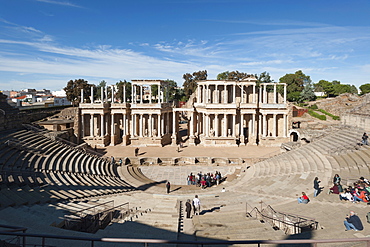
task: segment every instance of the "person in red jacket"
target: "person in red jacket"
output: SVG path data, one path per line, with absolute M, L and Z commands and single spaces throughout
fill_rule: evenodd
M 309 199 L 305 192 L 302 192 L 302 196 L 298 198 L 298 203 L 300 203 L 307 204 L 309 201 Z

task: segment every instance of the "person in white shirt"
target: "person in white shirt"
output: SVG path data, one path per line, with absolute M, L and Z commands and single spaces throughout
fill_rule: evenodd
M 196 196 L 195 194 L 195 198 L 193 200 L 193 207 L 194 213 L 195 215 L 199 215 L 200 209 L 200 201 L 197 194 Z

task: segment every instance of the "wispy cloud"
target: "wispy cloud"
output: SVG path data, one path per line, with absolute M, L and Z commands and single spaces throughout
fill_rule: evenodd
M 48 0 L 37 0 L 35 1 L 42 2 L 52 4 L 60 5 L 64 6 L 73 7 L 82 8 L 82 7 L 73 3 L 68 2 L 64 1 Z

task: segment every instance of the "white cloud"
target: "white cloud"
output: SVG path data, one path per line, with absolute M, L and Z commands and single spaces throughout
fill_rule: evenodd
M 81 8 L 81 6 L 68 2 L 64 1 L 48 0 L 37 0 L 35 1 L 42 2 L 52 4 L 60 5 L 65 6 L 74 7 Z

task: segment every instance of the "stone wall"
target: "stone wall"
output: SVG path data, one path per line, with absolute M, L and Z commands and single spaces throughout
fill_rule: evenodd
M 362 104 L 364 99 L 358 95 L 346 93 L 338 96 L 334 98 L 330 98 L 318 100 L 314 102 L 310 102 L 310 105 L 316 104 L 317 105 L 319 109 L 323 109 L 328 112 L 334 115 L 340 116 L 343 114 L 347 113 L 353 109 L 354 108 Z

